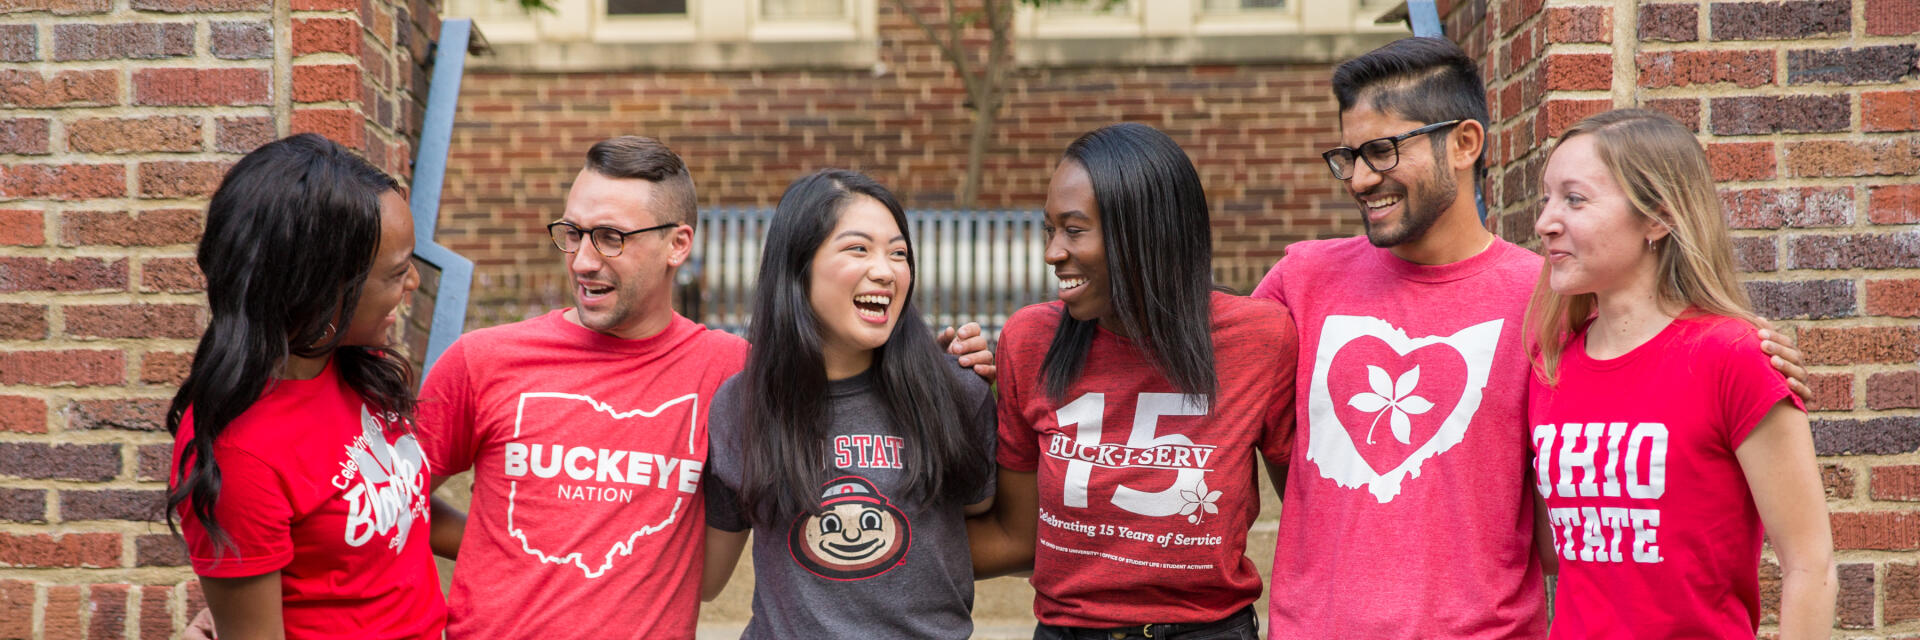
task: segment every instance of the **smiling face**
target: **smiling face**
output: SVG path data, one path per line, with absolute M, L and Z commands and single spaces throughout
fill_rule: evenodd
M 1069 315 L 1080 321 L 1097 321 L 1110 330 L 1117 330 L 1118 320 L 1113 310 L 1100 213 L 1089 173 L 1077 162 L 1067 160 L 1061 162 L 1051 177 L 1045 206 L 1043 228 L 1046 237 L 1045 260 L 1054 269 L 1058 282 L 1060 299 L 1065 303 Z
M 620 255 L 607 258 L 585 240 L 576 252 L 562 255 L 573 281 L 572 293 L 577 305 L 567 319 L 586 328 L 615 337 L 633 339 L 648 337 L 664 329 L 672 318 L 671 286 L 674 269 L 685 260 L 691 248 L 692 228 L 682 225 L 625 237 Z M 624 231 L 646 228 L 669 221 L 669 213 L 656 207 L 662 187 L 643 179 L 609 178 L 590 169 L 581 171 L 569 191 L 562 219 L 585 231 L 602 226 Z
M 398 191 L 389 190 L 380 196 L 381 235 L 371 269 L 363 286 L 348 329 L 341 341 L 341 346 L 388 347 L 395 343 L 394 329 L 398 323 L 397 308 L 418 286 L 419 278 L 411 260 L 414 244 L 414 227 L 408 204 Z
M 844 378 L 865 370 L 871 363 L 872 351 L 886 343 L 905 306 L 913 275 L 908 260 L 910 246 L 890 210 L 872 197 L 856 194 L 843 208 L 827 238 L 814 252 L 808 289 L 809 301 L 822 335 L 822 354 L 829 368 L 829 378 Z
M 1431 136 L 1448 136 L 1449 128 L 1404 140 L 1398 144 L 1398 163 L 1384 172 L 1377 172 L 1364 162 L 1355 161 L 1352 177 L 1344 183 L 1360 210 L 1369 241 L 1377 247 L 1390 247 L 1418 241 L 1434 226 L 1457 197 L 1458 187 L 1444 158 L 1435 156 Z M 1341 145 L 1356 148 L 1370 140 L 1402 134 L 1430 123 L 1409 120 L 1379 111 L 1364 103 L 1341 113 Z
M 1561 141 L 1551 154 L 1543 174 L 1544 205 L 1535 227 L 1543 242 L 1550 268 L 1549 287 L 1561 295 L 1600 293 L 1651 278 L 1659 256 L 1648 243 L 1666 236 L 1665 228 L 1645 215 L 1638 213 L 1599 155 L 1593 135 L 1578 135 Z

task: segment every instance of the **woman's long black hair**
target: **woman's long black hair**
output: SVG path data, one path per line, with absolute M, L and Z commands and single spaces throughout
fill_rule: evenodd
M 756 286 L 749 340 L 753 346 L 742 375 L 743 479 L 739 498 L 754 521 L 772 525 L 814 510 L 822 483 L 828 480 L 829 442 L 828 388 L 820 325 L 810 305 L 811 262 L 846 207 L 860 197 L 870 197 L 886 207 L 907 240 L 910 272 L 918 265 L 904 211 L 891 193 L 869 177 L 853 171 L 828 169 L 800 178 L 790 185 L 779 203 L 767 233 Z M 912 303 L 915 281 L 906 290 L 901 314 L 885 344 L 874 351 L 871 372 L 874 389 L 904 441 L 905 501 L 965 500 L 987 481 L 983 443 L 968 437 L 963 423 L 976 407 L 961 407 L 960 370 L 944 356 Z
M 340 346 L 378 249 L 382 228 L 381 195 L 400 188 L 396 181 L 339 145 L 315 134 L 301 134 L 264 145 L 242 158 L 228 172 L 210 201 L 205 231 L 197 250 L 197 262 L 205 277 L 211 320 L 196 349 L 188 376 L 173 399 L 167 415 L 168 432 L 176 434 L 188 408 L 193 412 L 193 439 L 184 447 L 164 509 L 169 526 L 183 501 L 219 547 L 230 542 L 215 516 L 222 478 L 213 447 L 225 429 L 260 398 L 288 356 L 319 357 L 332 353 L 338 376 L 377 411 L 410 417 L 414 402 L 411 367 L 401 356 L 382 349 Z
M 1097 206 L 1113 312 L 1128 336 L 1160 373 L 1184 393 L 1206 396 L 1210 403 L 1218 389 L 1211 332 L 1210 295 L 1215 289 L 1211 272 L 1210 213 L 1199 175 L 1184 151 L 1170 137 L 1150 126 L 1125 122 L 1098 129 L 1079 137 L 1066 150 L 1061 161 L 1075 163 L 1088 172 Z M 1072 318 L 1062 307 L 1060 322 L 1042 364 L 1042 378 L 1048 395 L 1058 401 L 1081 374 L 1098 324 L 1095 320 L 1082 321 Z

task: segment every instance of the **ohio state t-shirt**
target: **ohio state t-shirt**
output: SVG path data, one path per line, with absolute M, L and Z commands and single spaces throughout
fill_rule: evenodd
M 1293 359 L 1297 337 L 1284 309 L 1272 303 L 1216 293 L 1211 296 L 1212 336 L 1219 389 L 1211 407 L 1204 396 L 1183 394 L 1153 367 L 1130 341 L 1100 328 L 1092 342 L 1081 376 L 1057 402 L 1046 395 L 1039 369 L 1065 308 L 1059 301 L 1022 308 L 1005 325 L 998 358 L 999 464 L 1013 471 L 1037 472 L 1039 519 L 1034 571 L 1035 615 L 1045 624 L 1090 627 L 1221 620 L 1252 603 L 1261 593 L 1260 575 L 1245 554 L 1246 534 L 1259 510 L 1256 451 L 1271 461 L 1285 461 L 1291 428 L 1292 375 L 1273 371 L 1272 362 Z
M 287 638 L 438 638 L 445 623 L 445 608 L 429 543 L 427 488 L 429 471 L 423 451 L 398 417 L 377 412 L 340 379 L 331 360 L 320 375 L 310 380 L 277 380 L 215 439 L 214 456 L 222 477 L 215 515 L 234 546 L 218 548 L 185 502 L 178 513 L 194 572 L 203 577 L 238 578 L 280 571 L 283 622 Z M 176 475 L 181 453 L 194 435 L 193 413 L 189 408 L 176 434 L 173 464 Z
M 1474 257 L 1447 265 L 1416 265 L 1358 237 L 1294 243 L 1253 294 L 1285 303 L 1300 331 L 1299 358 L 1268 363 L 1280 369 L 1296 365 L 1298 420 L 1277 538 L 1269 612 L 1271 637 L 1400 639 L 1541 637 L 1546 631 L 1541 564 L 1532 552 L 1533 510 L 1527 478 L 1526 395 L 1529 366 L 1520 337 L 1523 314 L 1542 261 L 1537 255 L 1499 239 Z
M 1533 379 L 1529 412 L 1538 492 L 1544 497 L 1560 566 L 1552 638 L 1753 638 L 1760 616 L 1758 570 L 1762 536 L 1761 521 L 1735 451 L 1767 412 L 1785 398 L 1805 410 L 1763 352 L 1754 328 L 1739 319 L 1693 313 L 1676 320 L 1651 340 L 1621 356 L 1601 361 L 1586 356 L 1584 334 L 1576 336 L 1565 350 L 1555 387 Z
M 719 384 L 742 367 L 747 349 L 744 339 L 708 329 L 678 316 L 660 334 L 640 340 L 621 340 L 575 325 L 556 310 L 538 318 L 468 333 L 449 347 L 428 376 L 418 412 L 423 444 L 444 475 L 474 468 L 474 491 L 449 600 L 449 638 L 602 638 L 615 637 L 692 638 L 696 619 L 704 532 L 704 505 L 699 485 L 707 456 L 706 408 Z

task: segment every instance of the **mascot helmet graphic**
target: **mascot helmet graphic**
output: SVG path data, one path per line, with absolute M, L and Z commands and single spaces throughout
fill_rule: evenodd
M 846 581 L 866 579 L 883 573 L 903 563 L 911 540 L 909 522 L 903 513 L 897 508 L 866 479 L 856 476 L 844 476 L 826 482 L 816 512 L 798 517 L 790 527 L 789 549 L 796 562 L 821 578 Z

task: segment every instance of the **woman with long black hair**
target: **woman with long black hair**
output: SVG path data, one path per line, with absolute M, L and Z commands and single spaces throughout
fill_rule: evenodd
M 317 135 L 303 134 L 267 144 L 242 158 L 226 175 L 211 201 L 196 261 L 204 274 L 211 319 L 166 419 L 176 443 L 166 510 L 170 527 L 176 514 L 220 638 L 438 638 L 444 625 L 444 606 L 428 542 L 428 469 L 408 423 L 414 401 L 411 366 L 391 349 L 397 307 L 419 282 L 411 263 L 412 217 L 397 182 L 352 153 Z
M 1256 453 L 1284 466 L 1290 447 L 1296 334 L 1283 306 L 1219 292 L 1212 281 L 1209 212 L 1198 174 L 1180 146 L 1160 131 L 1140 124 L 1119 124 L 1092 131 L 1070 144 L 1052 177 L 1045 207 L 1046 259 L 1059 281 L 1059 301 L 1025 307 L 1004 328 L 998 357 L 999 487 L 993 512 L 969 524 L 977 572 L 983 577 L 1032 569 L 1038 638 L 1255 638 L 1259 629 L 1251 605 L 1261 593 L 1261 578 L 1245 553 L 1246 535 L 1259 510 Z
M 826 170 L 798 179 L 783 195 L 768 231 L 756 287 L 747 367 L 718 390 L 709 418 L 708 559 L 703 596 L 711 600 L 722 588 L 752 530 L 755 581 L 753 613 L 745 638 L 969 638 L 973 577 L 964 517 L 988 509 L 993 492 L 994 409 L 986 384 L 945 356 L 912 304 L 916 258 L 902 207 L 884 187 L 856 171 Z

